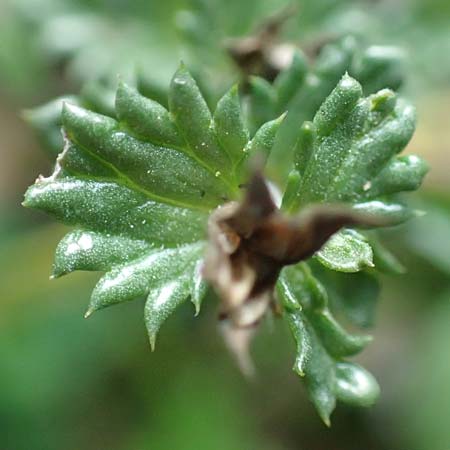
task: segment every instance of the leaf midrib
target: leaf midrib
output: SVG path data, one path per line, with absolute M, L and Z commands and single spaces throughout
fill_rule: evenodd
M 175 200 L 155 194 L 140 186 L 111 163 L 103 158 L 77 141 L 74 143 L 105 167 L 110 169 L 118 175 L 118 179 L 112 179 L 105 177 L 105 180 L 107 180 L 129 188 L 143 194 L 151 200 L 153 200 L 159 203 L 165 203 L 172 206 L 204 212 L 209 213 L 211 208 L 202 206 L 201 204 L 190 204 Z M 90 177 L 94 179 L 98 179 L 98 177 Z M 81 176 L 80 174 L 76 174 L 77 176 Z M 60 161 L 63 162 L 64 158 Z M 122 180 L 122 183 L 118 182 Z

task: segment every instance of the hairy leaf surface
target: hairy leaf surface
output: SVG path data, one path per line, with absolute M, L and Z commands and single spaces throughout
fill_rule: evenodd
M 169 110 L 123 83 L 118 86 L 113 114 L 103 115 L 68 102 L 64 103 L 61 120 L 65 138 L 64 150 L 58 157 L 54 173 L 48 178 L 40 177 L 26 194 L 24 205 L 42 210 L 76 229 L 68 233 L 58 245 L 53 271 L 54 278 L 77 270 L 106 271 L 94 289 L 87 314 L 113 304 L 148 296 L 145 311 L 145 318 L 152 346 L 162 323 L 179 304 L 190 297 L 198 311 L 207 287 L 201 279 L 201 270 L 206 222 L 209 212 L 219 205 L 238 197 L 242 168 L 250 154 L 260 151 L 268 153 L 279 123 L 262 129 L 252 141 L 242 119 L 237 89 L 233 88 L 219 101 L 214 115 L 210 112 L 195 82 L 182 65 L 172 80 L 169 96 Z M 48 114 L 54 120 L 59 103 L 50 106 Z
M 181 66 L 171 80 L 167 107 L 121 82 L 117 90 L 114 109 L 104 109 L 102 114 L 68 102 L 64 104 L 61 121 L 64 135 L 64 150 L 59 154 L 53 174 L 47 178 L 41 177 L 27 190 L 24 205 L 44 211 L 74 228 L 58 244 L 53 271 L 53 278 L 78 270 L 105 272 L 93 291 L 87 314 L 110 305 L 146 297 L 145 320 L 152 347 L 162 324 L 181 303 L 190 297 L 198 313 L 207 288 L 202 276 L 206 223 L 212 211 L 223 204 L 239 199 L 248 179 L 248 161 L 257 155 L 261 165 L 268 161 L 268 173 L 272 173 L 271 152 L 285 117 L 270 117 L 250 138 L 236 87 L 231 88 L 211 111 L 197 85 L 185 67 Z M 325 99 L 322 91 L 316 91 L 320 106 L 311 121 L 289 126 L 296 136 L 291 174 L 280 185 L 286 188 L 280 207 L 287 214 L 295 215 L 310 203 L 345 203 L 362 213 L 380 218 L 376 223 L 390 225 L 400 223 L 415 214 L 400 199 L 398 193 L 417 189 L 427 169 L 425 163 L 415 155 L 398 156 L 410 139 L 415 125 L 414 109 L 387 88 L 364 98 L 361 85 L 346 74 Z M 333 236 L 310 260 L 284 268 L 276 285 L 277 295 L 297 345 L 295 371 L 304 378 L 311 398 L 326 424 L 338 400 L 367 407 L 377 397 L 378 387 L 372 376 L 359 366 L 345 361 L 366 347 L 371 337 L 349 334 L 334 318 L 335 311 L 363 328 L 373 323 L 373 302 L 379 287 L 372 273 L 379 261 L 382 269 L 399 271 L 397 263 L 371 234 L 346 228 Z M 257 79 L 252 82 L 259 92 L 261 102 L 268 100 L 269 89 L 278 89 L 278 103 L 287 102 L 307 77 L 302 59 L 297 54 L 290 72 L 282 73 L 272 87 Z M 324 63 L 316 68 L 331 85 L 333 79 L 325 76 L 330 67 Z

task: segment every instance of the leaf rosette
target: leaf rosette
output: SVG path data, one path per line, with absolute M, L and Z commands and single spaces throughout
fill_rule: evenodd
M 114 119 L 68 103 L 63 106 L 62 119 L 65 144 L 50 178 L 40 177 L 26 193 L 24 205 L 41 210 L 74 227 L 61 241 L 56 250 L 53 276 L 58 277 L 77 270 L 104 271 L 93 291 L 87 314 L 111 305 L 147 296 L 144 316 L 152 347 L 162 324 L 179 305 L 190 298 L 198 312 L 208 289 L 201 272 L 206 246 L 208 217 L 222 205 L 242 200 L 249 180 L 248 161 L 257 155 L 262 166 L 268 159 L 284 116 L 263 124 L 250 138 L 241 110 L 237 87 L 233 87 L 220 99 L 214 112 L 210 111 L 197 85 L 185 67 L 181 66 L 172 79 L 168 97 L 168 109 L 121 82 L 116 93 Z M 310 122 L 304 123 L 297 131 L 297 142 L 292 152 L 295 162 L 288 178 L 278 213 L 287 217 L 296 216 L 312 203 L 345 203 L 353 214 L 382 218 L 387 224 L 398 224 L 412 216 L 413 212 L 396 198 L 399 192 L 417 189 L 426 171 L 425 163 L 417 156 L 397 156 L 408 142 L 414 130 L 415 117 L 413 108 L 388 89 L 364 98 L 360 83 L 345 74 Z M 363 349 L 371 338 L 348 334 L 333 317 L 331 310 L 346 304 L 347 316 L 360 325 L 370 322 L 367 311 L 349 303 L 341 277 L 351 276 L 355 285 L 370 298 L 377 288 L 372 274 L 375 260 L 390 260 L 363 231 L 345 228 L 330 238 L 311 258 L 281 267 L 275 290 L 279 305 L 291 329 L 297 345 L 296 372 L 304 378 L 311 397 L 326 424 L 337 400 L 363 405 L 372 404 L 379 389 L 372 376 L 359 366 L 344 360 Z

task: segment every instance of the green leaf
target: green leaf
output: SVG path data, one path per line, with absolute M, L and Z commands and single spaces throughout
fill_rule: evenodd
M 351 356 L 361 351 L 371 340 L 371 336 L 361 336 L 348 334 L 336 321 L 328 308 L 328 300 L 324 288 L 311 272 L 306 263 L 301 263 L 294 266 L 289 266 L 284 269 L 277 286 L 277 291 L 286 310 L 286 316 L 297 347 L 296 357 L 293 369 L 304 379 L 311 399 L 323 421 L 329 426 L 330 416 L 335 407 L 337 400 L 366 407 L 373 402 L 378 394 L 378 385 L 370 374 L 358 366 L 342 361 L 346 357 Z
M 214 115 L 214 123 L 218 139 L 221 145 L 229 151 L 229 156 L 234 164 L 242 159 L 244 155 L 244 150 L 246 145 L 249 140 L 249 133 L 244 123 L 241 110 L 238 93 L 238 88 L 236 84 L 222 98 L 218 103 Z
M 174 76 L 170 87 L 168 109 L 154 100 L 145 97 L 131 87 L 120 81 L 115 98 L 115 109 L 106 116 L 69 103 L 63 105 L 61 122 L 64 133 L 64 148 L 58 157 L 54 173 L 48 178 L 41 177 L 26 192 L 24 205 L 44 211 L 64 223 L 77 227 L 64 237 L 57 247 L 52 277 L 58 277 L 77 270 L 100 271 L 105 273 L 94 289 L 87 314 L 107 306 L 146 296 L 145 320 L 153 347 L 160 326 L 180 303 L 190 297 L 198 313 L 208 288 L 201 275 L 207 217 L 214 207 L 238 197 L 241 174 L 247 160 L 245 151 L 269 153 L 280 121 L 269 123 L 251 140 L 244 124 L 236 87 L 231 89 L 219 102 L 213 117 L 194 80 L 183 65 Z M 48 114 L 54 121 L 59 103 Z
M 248 162 L 256 157 L 260 164 L 265 164 L 269 156 L 275 141 L 279 129 L 284 119 L 285 115 L 284 114 L 276 119 L 262 125 L 257 131 L 254 136 L 246 146 L 244 150 L 244 156 L 240 161 L 238 165 L 238 170 L 244 178 L 247 176 Z
M 345 73 L 355 53 L 354 41 L 345 40 L 327 47 L 316 63 L 313 73 L 308 71 L 303 56 L 298 52 L 289 70 L 280 74 L 273 86 L 260 79 L 252 79 L 251 88 L 255 91 L 250 109 L 260 101 L 259 114 L 268 116 L 250 139 L 235 86 L 222 97 L 212 113 L 199 88 L 185 67 L 181 66 L 172 79 L 167 102 L 162 103 L 144 96 L 127 84 L 119 83 L 112 111 L 105 96 L 88 95 L 107 115 L 85 109 L 87 99 L 76 105 L 64 104 L 61 123 L 64 133 L 64 148 L 58 157 L 54 173 L 48 178 L 40 177 L 26 193 L 24 205 L 39 209 L 76 228 L 62 239 L 56 250 L 53 277 L 58 277 L 76 270 L 104 271 L 93 292 L 87 313 L 115 304 L 147 296 L 144 315 L 152 348 L 162 324 L 180 304 L 190 298 L 197 315 L 208 290 L 202 274 L 207 218 L 216 207 L 239 198 L 241 185 L 247 181 L 249 161 L 256 157 L 276 179 L 279 173 L 272 157 L 291 159 L 289 176 L 278 181 L 284 192 L 281 209 L 293 215 L 310 203 L 346 203 L 360 213 L 384 217 L 389 224 L 398 224 L 415 214 L 397 199 L 397 193 L 417 189 L 427 169 L 425 163 L 415 156 L 398 156 L 410 139 L 415 125 L 414 109 L 387 88 L 364 98 L 362 85 Z M 371 237 L 351 229 L 344 229 L 334 235 L 309 261 L 283 268 L 276 286 L 276 291 L 297 346 L 294 369 L 305 381 L 309 394 L 321 417 L 327 424 L 338 400 L 364 406 L 371 405 L 379 391 L 372 376 L 360 367 L 345 360 L 361 351 L 371 338 L 348 333 L 335 319 L 334 314 L 341 314 L 352 323 L 365 327 L 372 324 L 378 285 L 369 268 L 390 260 Z M 283 102 L 293 103 L 295 110 L 303 102 L 306 122 L 286 123 L 284 114 L 273 120 Z M 284 130 L 292 131 L 292 154 L 272 154 Z M 317 103 L 315 114 L 308 116 L 311 106 Z
M 313 64 L 307 64 L 305 56 L 299 51 L 295 53 L 291 65 L 284 70 L 280 72 L 272 87 L 272 92 L 266 92 L 265 98 L 275 98 L 276 109 L 272 114 L 279 114 L 288 110 L 288 115 L 276 141 L 270 161 L 275 175 L 281 184 L 289 172 L 293 159 L 292 149 L 297 139 L 296 129 L 299 123 L 312 120 L 320 106 L 346 72 L 360 81 L 365 94 L 372 94 L 383 88 L 398 89 L 402 82 L 405 74 L 403 53 L 399 48 L 388 46 L 370 46 L 366 48 L 361 47 L 352 36 L 347 36 L 324 46 Z M 258 103 L 261 107 L 252 119 L 257 125 L 262 123 L 257 121 L 267 120 L 261 108 L 264 107 L 256 94 L 249 101 Z M 271 110 L 272 106 L 267 106 L 267 111 Z
M 149 294 L 153 290 L 177 277 L 183 277 L 187 274 L 190 281 L 192 281 L 195 264 L 201 255 L 203 248 L 201 243 L 180 246 L 174 249 L 156 250 L 149 252 L 127 264 L 115 267 L 102 277 L 94 289 L 88 311 L 95 311 L 116 303 L 132 300 Z
M 198 315 L 200 311 L 202 303 L 207 293 L 208 289 L 208 285 L 203 278 L 202 273 L 202 269 L 203 265 L 202 261 L 198 261 L 193 274 L 193 281 L 190 294 L 191 296 L 191 300 L 195 308 L 196 315 Z
M 270 83 L 263 78 L 252 76 L 249 81 L 250 97 L 248 116 L 253 132 L 263 124 L 272 119 L 277 115 L 276 104 L 276 95 Z
M 179 148 L 183 147 L 183 140 L 175 125 L 171 120 L 169 116 L 169 112 L 157 102 L 142 96 L 134 89 L 124 83 L 120 83 L 117 91 L 115 104 L 118 117 L 120 121 L 129 126 L 131 132 L 143 138 L 143 140 L 151 140 L 151 142 L 172 147 Z
M 295 164 L 296 170 L 301 174 L 294 187 L 290 186 L 289 197 L 283 201 L 289 204 L 289 211 L 295 211 L 312 202 L 342 202 L 351 203 L 357 212 L 384 218 L 391 225 L 399 224 L 415 215 L 406 205 L 398 202 L 394 194 L 418 187 L 427 170 L 426 164 L 416 156 L 401 157 L 396 155 L 406 146 L 414 131 L 415 121 L 414 109 L 391 91 L 383 90 L 368 97 L 363 97 L 361 87 L 357 81 L 345 75 L 319 109 L 312 122 L 305 122 L 300 131 L 296 147 Z M 331 269 L 352 272 L 373 266 L 372 250 L 366 239 L 360 234 L 347 230 L 335 235 L 316 256 L 318 260 Z M 293 192 L 296 186 L 297 194 Z
M 143 240 L 118 235 L 108 236 L 100 232 L 78 230 L 74 230 L 66 235 L 60 242 L 56 250 L 52 276 L 57 277 L 70 273 L 77 270 L 96 271 L 96 270 L 107 271 L 111 270 L 114 266 L 125 263 L 137 258 L 143 253 L 147 253 L 153 250 L 152 245 Z
M 378 297 L 380 290 L 380 286 L 374 273 L 369 273 L 365 271 L 361 271 L 356 273 L 346 273 L 329 270 L 319 263 L 312 260 L 309 264 L 316 278 L 326 287 L 329 299 L 329 306 L 333 313 L 338 314 L 352 324 L 358 327 L 365 328 L 373 326 L 375 319 L 375 311 Z
M 145 312 L 144 314 L 146 326 L 148 331 L 151 348 L 154 349 L 157 335 L 161 326 L 180 304 L 184 302 L 190 293 L 190 287 L 192 274 L 188 274 L 184 273 L 183 276 L 178 276 L 162 286 L 154 289 L 150 292 L 145 305 Z
M 308 70 L 308 66 L 307 57 L 298 49 L 296 49 L 292 59 L 291 65 L 285 70 L 280 72 L 274 82 L 274 87 L 277 97 L 277 105 L 279 111 L 287 107 L 289 102 L 303 83 Z
M 335 393 L 337 398 L 343 402 L 351 405 L 367 407 L 373 405 L 379 395 L 380 391 L 378 384 L 373 376 L 359 365 L 352 363 L 347 363 L 341 362 L 336 365 L 336 380 Z
M 197 85 L 183 64 L 175 74 L 170 85 L 169 96 L 169 103 L 171 115 L 186 143 L 189 149 L 190 153 L 206 166 L 216 171 L 220 169 L 225 174 L 230 167 L 231 162 L 227 154 L 219 146 L 217 137 L 214 131 L 211 113 Z
M 384 218 L 389 225 L 399 224 L 416 214 L 397 199 L 397 193 L 417 189 L 427 170 L 426 164 L 416 156 L 398 156 L 411 138 L 415 124 L 415 109 L 386 88 L 365 98 L 359 83 L 346 74 L 322 104 L 311 122 L 305 122 L 299 131 L 294 156 L 294 169 L 288 178 L 283 200 L 283 209 L 295 212 L 311 203 L 327 203 L 342 202 L 352 205 L 353 209 L 363 214 Z M 371 233 L 368 238 L 352 229 L 344 229 L 334 235 L 310 261 L 284 269 L 278 282 L 277 290 L 285 310 L 297 347 L 297 356 L 293 369 L 304 378 L 311 398 L 323 420 L 328 424 L 337 400 L 363 406 L 371 405 L 378 394 L 379 388 L 372 376 L 359 366 L 345 362 L 343 358 L 359 353 L 370 339 L 346 333 L 333 317 L 327 305 L 329 296 L 332 310 L 358 326 L 367 327 L 373 324 L 376 298 L 380 288 L 373 275 L 361 271 L 379 265 L 381 270 L 400 271 L 399 265 L 388 252 L 379 245 Z
M 365 268 L 374 266 L 372 248 L 361 234 L 349 229 L 338 232 L 334 235 L 330 239 L 315 256 L 322 264 L 330 269 L 345 272 L 357 272 Z

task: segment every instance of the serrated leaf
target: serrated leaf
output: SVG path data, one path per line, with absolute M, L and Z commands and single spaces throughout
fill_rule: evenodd
M 360 81 L 366 94 L 371 94 L 383 88 L 397 89 L 402 83 L 404 75 L 404 55 L 398 48 L 387 46 L 370 46 L 363 49 L 352 36 L 346 36 L 323 47 L 314 64 L 306 64 L 304 55 L 297 50 L 290 66 L 281 71 L 274 83 L 271 95 L 275 97 L 277 106 L 276 115 L 288 110 L 288 115 L 275 144 L 270 162 L 273 166 L 281 181 L 289 171 L 293 156 L 290 150 L 295 144 L 297 137 L 295 130 L 299 123 L 312 119 L 320 106 L 346 72 Z
M 94 289 L 88 311 L 92 312 L 113 304 L 131 300 L 147 295 L 154 289 L 158 289 L 176 278 L 182 278 L 186 276 L 192 283 L 193 270 L 198 259 L 201 258 L 203 246 L 200 242 L 171 249 L 148 251 L 138 258 L 126 264 L 115 267 L 101 278 Z M 190 293 L 188 289 L 186 296 Z
M 217 137 L 214 132 L 212 115 L 197 85 L 183 64 L 175 74 L 172 80 L 169 91 L 169 103 L 171 116 L 185 140 L 192 155 L 208 167 L 222 171 L 225 177 L 228 168 L 230 168 L 231 162 L 227 154 L 219 146 Z
M 170 205 L 150 200 L 143 193 L 137 192 L 114 181 L 91 181 L 65 176 L 61 178 L 40 180 L 28 190 L 25 197 L 24 206 L 42 210 L 69 225 L 74 225 L 90 230 L 113 235 L 123 235 L 138 239 L 149 239 L 156 245 L 163 245 L 172 246 L 186 242 L 192 242 L 202 237 L 206 216 L 198 211 Z
M 224 95 L 212 114 L 196 83 L 183 65 L 174 76 L 169 91 L 168 109 L 121 82 L 117 91 L 114 114 L 109 117 L 69 104 L 65 105 L 62 117 L 65 145 L 52 176 L 39 179 L 27 192 L 24 204 L 47 212 L 66 223 L 77 227 L 59 243 L 54 268 L 54 277 L 76 270 L 96 270 L 106 272 L 95 287 L 87 314 L 110 305 L 146 296 L 145 319 L 152 347 L 162 323 L 189 296 L 198 312 L 207 288 L 201 277 L 206 222 L 211 210 L 239 197 L 240 185 L 248 181 L 248 161 L 258 155 L 262 165 L 270 156 L 285 115 L 263 124 L 250 141 L 242 115 L 236 87 Z M 387 89 L 365 98 L 357 81 L 345 75 L 322 104 L 311 122 L 305 122 L 296 135 L 294 166 L 287 180 L 282 209 L 293 214 L 310 203 L 349 203 L 359 214 L 343 207 L 317 206 L 314 214 L 282 219 L 261 175 L 242 207 L 253 220 L 267 219 L 266 239 L 244 233 L 248 223 L 242 210 L 228 219 L 244 229 L 237 237 L 241 257 L 242 274 L 247 269 L 249 292 L 243 292 L 241 314 L 230 308 L 226 319 L 236 327 L 257 323 L 262 318 L 270 304 L 274 284 L 282 266 L 310 257 L 333 232 L 348 224 L 382 225 L 382 221 L 370 221 L 369 216 L 383 216 L 390 224 L 399 223 L 413 214 L 392 195 L 417 187 L 427 169 L 419 159 L 397 157 L 408 142 L 414 129 L 414 110 Z M 276 288 L 297 345 L 295 372 L 304 377 L 311 397 L 322 419 L 327 423 L 337 400 L 363 405 L 371 404 L 377 393 L 377 383 L 361 367 L 343 361 L 365 348 L 371 337 L 350 334 L 335 320 L 328 305 L 329 295 L 334 309 L 348 288 L 340 279 L 322 284 L 320 270 L 314 269 L 314 260 L 329 268 L 343 272 L 356 272 L 373 265 L 373 255 L 369 242 L 362 234 L 346 229 L 337 234 L 309 261 L 283 268 Z M 323 87 L 347 64 L 352 53 L 351 46 L 340 52 L 331 46 L 317 65 L 315 76 L 306 74 L 299 55 L 289 72 L 280 77 L 274 85 L 286 99 L 300 82 L 308 84 L 316 101 L 321 96 Z M 346 302 L 346 315 L 364 325 L 370 322 L 369 306 L 357 308 L 356 294 Z M 208 279 L 235 294 L 236 289 L 210 263 Z M 372 285 L 362 272 L 356 274 L 360 292 L 375 292 Z M 271 103 L 277 104 L 268 84 L 253 80 Z M 252 299 L 252 283 L 258 281 L 259 301 L 250 306 L 246 300 Z M 233 269 L 233 252 L 226 250 L 229 266 Z M 225 232 L 233 227 L 226 220 L 219 222 Z M 226 213 L 226 208 L 216 208 L 215 215 Z M 270 202 L 269 215 L 264 217 L 264 209 Z M 322 229 L 313 221 L 321 216 Z M 262 207 L 255 198 L 262 194 Z M 219 244 L 227 246 L 216 234 Z M 304 248 L 294 240 L 297 235 Z
M 378 393 L 376 383 L 372 376 L 358 366 L 343 362 L 342 359 L 360 352 L 371 340 L 370 336 L 359 336 L 349 334 L 336 322 L 328 308 L 326 294 L 321 284 L 312 274 L 305 263 L 301 263 L 295 266 L 286 267 L 278 283 L 277 290 L 286 309 L 286 314 L 290 328 L 297 346 L 296 360 L 293 368 L 300 376 L 304 377 L 310 397 L 323 421 L 329 426 L 330 416 L 335 407 L 337 400 L 359 405 L 366 406 L 373 402 Z
M 72 272 L 77 270 L 96 271 L 106 271 L 111 270 L 114 266 L 125 263 L 153 250 L 153 246 L 144 240 L 131 238 L 118 235 L 108 236 L 100 232 L 78 230 L 74 230 L 66 235 L 57 246 L 52 274 L 53 277 L 58 277 Z
M 154 349 L 157 335 L 161 326 L 165 321 L 174 311 L 178 306 L 186 300 L 189 295 L 192 275 L 188 273 L 173 279 L 169 282 L 160 287 L 154 288 L 150 293 L 146 301 L 144 317 L 149 336 L 150 343 L 152 350 Z
M 198 313 L 207 288 L 201 274 L 206 222 L 209 212 L 218 205 L 237 197 L 242 170 L 246 161 L 244 149 L 269 153 L 279 122 L 268 123 L 251 141 L 243 121 L 236 87 L 220 100 L 213 118 L 195 82 L 183 65 L 174 75 L 169 94 L 169 109 L 141 95 L 133 88 L 120 81 L 116 94 L 114 114 L 108 117 L 68 103 L 64 105 L 62 115 L 65 143 L 64 150 L 58 157 L 54 173 L 48 178 L 40 177 L 26 193 L 24 205 L 42 210 L 76 229 L 65 236 L 58 246 L 53 269 L 53 278 L 78 270 L 106 271 L 94 289 L 87 314 L 110 305 L 148 296 L 145 312 L 146 322 L 152 344 L 161 324 L 180 303 L 190 296 Z
M 383 90 L 366 98 L 362 97 L 362 89 L 357 81 L 345 75 L 319 109 L 312 122 L 306 122 L 300 130 L 296 147 L 295 166 L 300 175 L 300 180 L 296 180 L 297 194 L 294 194 L 292 185 L 284 202 L 289 204 L 288 209 L 294 211 L 310 202 L 332 202 L 341 201 L 353 204 L 353 208 L 361 213 L 384 218 L 391 225 L 399 224 L 412 217 L 415 213 L 392 196 L 403 190 L 411 190 L 418 186 L 426 172 L 426 164 L 418 157 L 397 157 L 398 153 L 406 146 L 414 131 L 415 119 L 414 109 L 389 90 Z M 352 231 L 342 231 L 331 239 L 315 257 L 330 269 L 352 272 L 373 266 L 373 255 L 369 244 L 363 236 Z
M 402 223 L 415 213 L 393 196 L 399 192 L 417 188 L 426 172 L 426 164 L 415 157 L 400 157 L 396 155 L 406 146 L 414 130 L 415 116 L 412 107 L 397 97 L 392 91 L 384 90 L 365 98 L 357 81 L 345 75 L 319 109 L 312 122 L 306 122 L 300 130 L 295 150 L 294 169 L 289 178 L 282 205 L 286 210 L 295 211 L 312 202 L 344 202 L 352 204 L 355 210 L 368 215 L 382 217 L 391 225 Z M 294 369 L 305 377 L 310 396 L 323 420 L 327 423 L 337 400 L 364 406 L 372 404 L 379 390 L 374 378 L 361 367 L 342 362 L 342 358 L 358 353 L 370 339 L 348 335 L 333 318 L 327 307 L 322 286 L 308 271 L 304 263 L 293 268 L 286 268 L 280 278 L 278 291 L 281 295 L 298 351 Z M 373 323 L 375 301 L 379 288 L 373 277 L 360 271 L 374 265 L 374 253 L 368 239 L 360 233 L 347 229 L 335 234 L 313 258 L 327 268 L 342 272 L 360 272 L 353 274 L 342 274 L 321 268 L 314 261 L 308 262 L 323 282 L 332 301 L 333 309 L 343 313 L 352 322 L 365 327 Z M 380 262 L 380 252 L 376 250 L 376 262 Z

